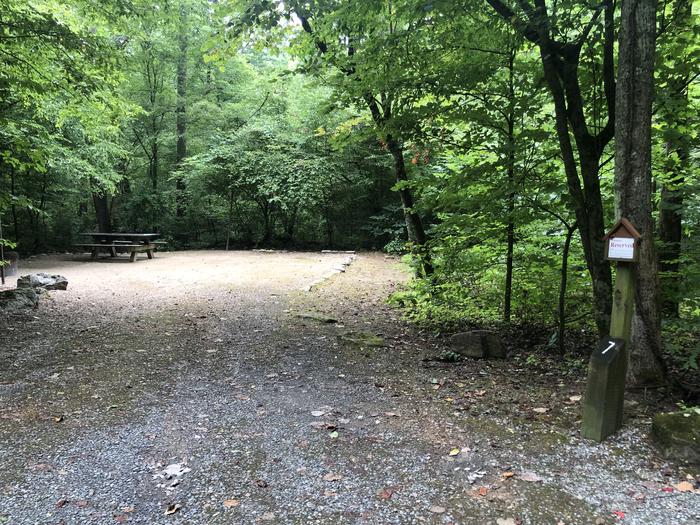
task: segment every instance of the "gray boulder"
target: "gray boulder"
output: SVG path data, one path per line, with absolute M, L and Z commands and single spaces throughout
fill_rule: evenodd
M 64 276 L 58 275 L 51 275 L 44 273 L 38 273 L 34 274 L 31 274 L 20 277 L 17 282 L 17 288 L 41 288 L 45 290 L 66 290 L 68 285 L 68 281 Z
M 37 308 L 39 301 L 36 291 L 32 288 L 19 288 L 1 291 L 0 292 L 0 310 L 6 313 L 12 313 L 31 308 Z
M 459 333 L 455 334 L 449 338 L 449 344 L 456 352 L 466 357 L 500 359 L 505 358 L 507 354 L 507 350 L 499 336 L 492 332 L 487 330 L 474 330 L 472 331 Z
M 666 458 L 684 461 L 696 466 L 700 466 L 700 409 L 692 408 L 684 411 L 658 414 L 654 417 L 652 423 L 652 437 Z

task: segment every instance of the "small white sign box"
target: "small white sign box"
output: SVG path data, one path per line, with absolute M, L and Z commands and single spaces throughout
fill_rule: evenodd
M 635 241 L 633 238 L 617 237 L 611 237 L 608 241 L 608 257 L 612 259 L 634 260 Z
M 607 260 L 621 262 L 636 262 L 638 258 L 639 244 L 641 237 L 640 233 L 636 229 L 626 218 L 622 218 L 618 222 L 607 234 L 604 238 L 605 243 L 605 255 Z

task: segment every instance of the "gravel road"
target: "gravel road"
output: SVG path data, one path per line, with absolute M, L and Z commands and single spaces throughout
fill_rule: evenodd
M 51 292 L 36 311 L 0 318 L 0 524 L 265 524 L 534 524 L 688 524 L 700 522 L 700 494 L 673 488 L 691 473 L 658 457 L 648 442 L 649 419 L 642 405 L 617 437 L 600 446 L 579 440 L 577 423 L 585 370 L 572 370 L 568 377 L 542 372 L 533 379 L 520 360 L 443 363 L 425 359 L 440 354 L 441 340 L 407 325 L 386 303 L 387 295 L 409 277 L 398 261 L 379 254 L 362 254 L 341 274 L 347 254 L 267 252 L 180 252 L 158 254 L 154 260 L 91 260 L 70 256 L 39 257 L 24 263 L 23 271 L 59 273 L 69 278 L 69 290 Z

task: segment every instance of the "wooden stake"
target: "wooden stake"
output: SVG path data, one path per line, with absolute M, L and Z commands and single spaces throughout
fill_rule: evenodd
M 581 434 L 583 438 L 600 442 L 618 430 L 622 426 L 625 382 L 627 370 L 631 325 L 634 304 L 635 284 L 633 263 L 618 262 L 616 280 L 613 295 L 613 307 L 611 320 L 610 337 L 602 339 L 598 348 L 591 356 L 586 394 L 584 402 Z

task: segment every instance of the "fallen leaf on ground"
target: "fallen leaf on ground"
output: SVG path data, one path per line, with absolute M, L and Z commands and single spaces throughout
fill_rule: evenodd
M 226 508 L 232 508 L 237 506 L 240 504 L 240 500 L 236 499 L 228 499 L 224 500 L 223 505 Z
M 533 472 L 526 471 L 519 475 L 519 479 L 530 482 L 539 482 L 543 479 Z
M 321 417 L 321 416 L 325 415 L 325 412 L 320 410 L 316 410 L 311 412 L 311 415 L 315 417 Z
M 116 515 L 113 517 L 115 521 L 119 523 L 123 523 L 127 521 L 128 520 L 128 516 L 125 514 L 119 514 L 121 515 Z
M 543 414 L 549 411 L 549 408 L 543 407 L 539 407 L 535 408 L 532 408 L 533 412 L 540 414 Z
M 477 492 L 479 496 L 484 496 L 488 493 L 488 489 L 487 488 L 482 486 L 483 487 L 479 487 Z
M 581 395 L 577 395 L 573 396 L 570 396 L 569 399 L 572 402 L 577 402 L 581 401 L 582 397 Z
M 256 479 L 254 483 L 259 487 L 262 488 L 266 488 L 268 487 L 268 483 L 264 480 L 260 479 Z
M 625 515 L 625 513 L 621 511 L 613 511 L 612 514 L 614 515 L 620 520 L 624 519 Z
M 673 486 L 680 492 L 690 492 L 694 491 L 694 486 L 690 482 L 684 481 Z
M 339 437 L 339 433 L 336 431 L 332 431 L 334 432 L 329 433 L 329 437 L 333 438 L 334 439 Z
M 323 495 L 326 497 L 330 497 L 337 496 L 337 492 L 331 490 L 325 489 Z
M 429 511 L 433 513 L 440 514 L 446 512 L 446 508 L 441 506 L 431 506 L 429 509 Z
M 384 415 L 388 417 L 398 417 L 400 416 L 396 413 L 392 412 L 385 412 Z
M 329 473 L 323 476 L 324 481 L 332 482 L 341 480 L 343 477 L 342 475 L 335 473 Z
M 64 421 L 64 416 L 62 415 L 58 416 L 55 416 L 52 418 L 54 422 L 58 423 Z
M 387 500 L 391 498 L 391 497 L 395 491 L 395 489 L 391 487 L 387 487 L 387 488 L 382 489 L 376 494 L 383 500 Z
M 132 506 L 127 506 L 120 509 L 125 513 L 130 513 L 134 511 L 134 507 Z
M 461 451 L 460 448 L 454 448 L 450 450 L 449 454 L 450 456 L 454 456 L 458 455 Z
M 266 512 L 261 516 L 261 520 L 266 521 L 271 521 L 275 519 L 275 517 L 274 513 L 270 512 Z
M 660 489 L 662 490 L 660 491 L 664 492 L 669 493 L 673 492 L 673 488 L 671 487 L 664 487 Z
M 75 505 L 80 508 L 83 508 L 87 506 L 88 505 L 88 501 L 86 500 L 79 500 L 75 502 Z
M 57 509 L 63 508 L 69 501 L 70 500 L 65 499 L 61 499 L 57 501 L 56 506 Z
M 498 518 L 496 522 L 497 524 L 498 525 L 517 525 L 518 522 L 512 518 Z
M 507 471 L 502 473 L 502 477 L 505 479 L 511 478 L 514 476 L 514 472 L 510 471 Z
M 174 514 L 180 510 L 182 508 L 180 504 L 170 504 L 164 513 L 164 515 L 170 515 Z

